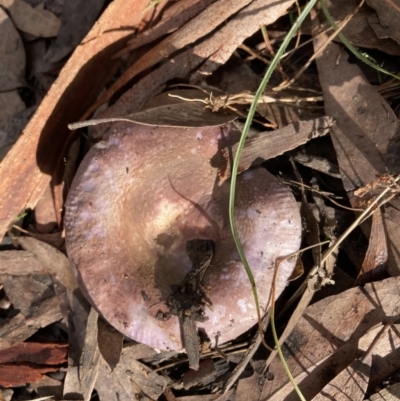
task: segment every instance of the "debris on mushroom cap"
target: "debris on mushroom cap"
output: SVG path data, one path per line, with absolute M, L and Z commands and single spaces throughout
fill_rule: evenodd
M 186 242 L 193 239 L 208 239 L 214 241 L 214 256 L 204 278 L 214 310 L 206 310 L 207 321 L 197 323 L 198 328 L 204 330 L 214 345 L 217 335 L 219 344 L 234 339 L 258 322 L 251 287 L 233 241 L 228 218 L 229 181 L 221 183 L 218 177 L 218 168 L 223 161 L 219 150 L 238 140 L 238 133 L 232 124 L 223 127 L 183 128 L 152 127 L 127 123 L 118 126 L 108 139 L 93 147 L 86 156 L 77 173 L 67 200 L 65 220 L 67 249 L 73 269 L 81 287 L 91 302 L 112 325 L 128 337 L 158 349 L 182 350 L 182 344 L 178 319 L 175 315 L 166 320 L 157 320 L 157 313 L 168 311 L 167 300 L 171 293 L 171 286 L 179 285 L 192 266 L 186 251 Z M 260 167 L 245 172 L 238 177 L 236 200 L 236 215 L 239 234 L 256 282 L 262 312 L 267 308 L 275 260 L 297 250 L 300 244 L 301 224 L 298 208 L 290 191 L 277 179 Z M 276 292 L 276 297 L 281 293 L 294 267 L 294 261 L 286 260 L 280 264 Z

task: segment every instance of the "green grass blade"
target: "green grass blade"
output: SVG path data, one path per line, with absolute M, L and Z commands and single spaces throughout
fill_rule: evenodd
M 356 47 L 351 44 L 345 36 L 339 32 L 338 37 L 351 53 L 363 62 L 372 68 L 373 68 L 379 72 L 383 73 L 392 77 L 398 80 L 400 80 L 399 76 L 391 73 L 378 65 L 376 62 L 372 61 L 373 60 L 370 56 L 366 57 L 366 56 L 356 49 Z M 339 29 L 335 21 L 330 14 L 327 7 L 325 0 L 320 0 L 321 6 L 322 9 L 326 18 L 335 31 Z
M 229 208 L 229 217 L 232 234 L 239 254 L 249 279 L 253 293 L 259 321 L 261 321 L 259 303 L 256 285 L 251 269 L 247 261 L 241 242 L 239 238 L 234 215 L 235 205 L 234 207 L 236 190 L 237 175 L 240 157 L 255 113 L 258 101 L 264 90 L 281 57 L 284 53 L 290 41 L 310 11 L 318 0 L 311 0 L 306 6 L 303 11 L 299 16 L 296 22 L 291 28 L 267 70 L 263 79 L 256 93 L 248 114 L 239 143 L 235 157 L 232 169 L 230 189 Z
M 261 319 L 259 303 L 256 285 L 252 272 L 245 255 L 243 247 L 239 238 L 235 220 L 235 200 L 237 177 L 240 157 L 254 116 L 259 98 L 263 93 L 268 82 L 278 64 L 281 57 L 284 53 L 290 41 L 302 23 L 318 0 L 311 0 L 302 11 L 295 24 L 293 24 L 267 70 L 263 79 L 256 93 L 248 114 L 237 149 L 232 169 L 230 190 L 229 207 L 229 217 L 232 234 L 239 254 L 247 274 L 249 281 L 251 285 L 258 317 L 259 327 L 261 324 Z M 286 370 L 287 365 L 281 352 L 275 330 L 274 331 L 274 337 L 278 348 L 278 352 L 289 378 L 293 385 L 301 400 L 305 401 L 293 378 L 289 369 Z

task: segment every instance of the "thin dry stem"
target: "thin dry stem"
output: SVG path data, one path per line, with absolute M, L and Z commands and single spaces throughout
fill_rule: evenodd
M 365 0 L 361 0 L 360 4 L 356 8 L 356 9 L 339 24 L 339 29 L 334 32 L 326 41 L 310 58 L 295 75 L 295 76 L 288 81 L 284 82 L 277 87 L 274 88 L 274 91 L 279 91 L 284 89 L 288 87 L 299 78 L 310 65 L 326 48 L 344 28 L 350 21 L 359 10 L 363 4 Z

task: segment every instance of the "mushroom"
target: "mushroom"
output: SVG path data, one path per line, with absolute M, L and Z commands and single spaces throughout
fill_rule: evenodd
M 180 284 L 193 266 L 186 252 L 186 242 L 196 239 L 211 240 L 214 244 L 214 255 L 203 281 L 213 308 L 205 310 L 207 320 L 197 323 L 197 328 L 205 332 L 214 344 L 217 338 L 219 344 L 235 339 L 257 323 L 257 313 L 250 284 L 234 243 L 228 219 L 229 181 L 220 182 L 217 169 L 224 163 L 221 149 L 238 141 L 239 132 L 231 125 L 195 128 L 156 127 L 120 122 L 107 139 L 100 142 L 90 150 L 79 167 L 66 202 L 65 226 L 67 250 L 74 273 L 81 288 L 92 304 L 111 325 L 130 338 L 160 350 L 182 350 L 183 346 L 177 315 L 165 320 L 159 320 L 160 313 L 168 313 L 168 300 L 172 287 Z M 301 222 L 298 208 L 291 192 L 275 177 L 259 166 L 238 176 L 235 210 L 239 235 L 256 282 L 262 312 L 266 312 L 277 257 L 288 255 L 300 248 Z M 280 264 L 276 285 L 276 297 L 284 289 L 294 267 L 294 260 L 285 260 Z

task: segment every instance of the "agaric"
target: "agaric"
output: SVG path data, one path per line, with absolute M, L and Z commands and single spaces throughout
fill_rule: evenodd
M 252 290 L 234 243 L 228 219 L 229 180 L 221 183 L 217 172 L 223 161 L 220 149 L 237 141 L 239 133 L 233 126 L 197 128 L 165 128 L 126 123 L 118 125 L 108 139 L 95 145 L 84 158 L 76 175 L 66 203 L 65 223 L 67 251 L 79 285 L 93 305 L 108 322 L 129 338 L 161 350 L 183 350 L 177 315 L 165 320 L 158 319 L 157 314 L 168 311 L 167 302 L 172 286 L 180 284 L 192 266 L 186 251 L 186 242 L 193 239 L 208 239 L 214 242 L 214 258 L 204 277 L 204 285 L 209 288 L 209 298 L 213 305 L 213 311 L 206 309 L 207 321 L 197 323 L 197 327 L 203 329 L 215 345 L 217 336 L 219 345 L 237 337 L 258 322 Z M 276 259 L 296 251 L 300 246 L 301 222 L 298 208 L 290 191 L 276 178 L 262 168 L 255 168 L 241 174 L 238 178 L 235 208 L 237 225 L 242 243 L 256 282 L 262 313 L 267 308 Z M 284 260 L 279 266 L 276 284 L 276 297 L 282 292 L 294 267 L 294 260 Z

